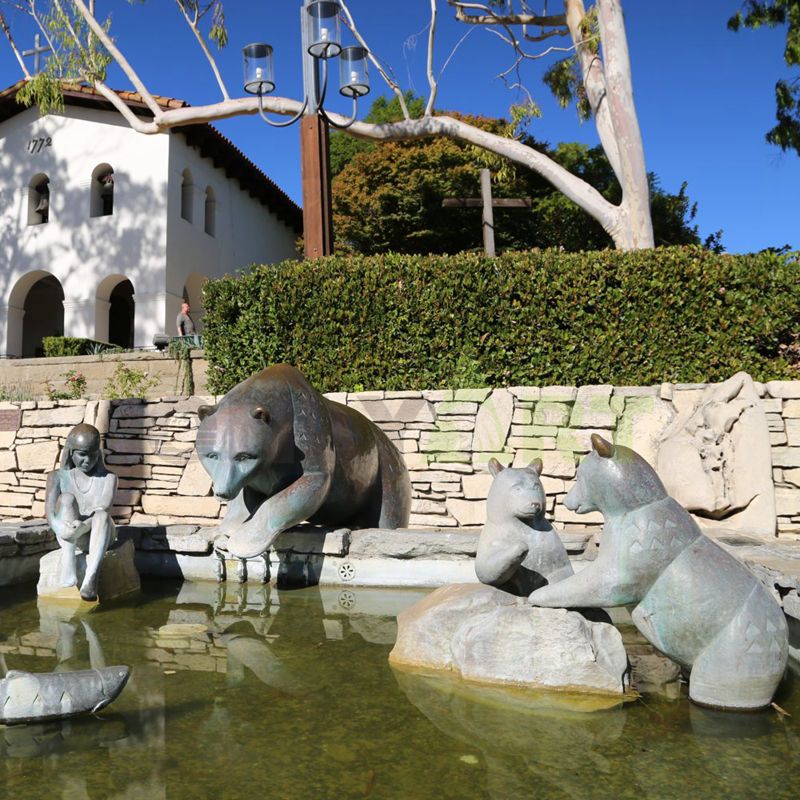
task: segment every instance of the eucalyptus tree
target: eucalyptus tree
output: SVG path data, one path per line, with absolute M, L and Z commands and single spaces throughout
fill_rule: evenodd
M 355 122 L 347 131 L 354 136 L 372 140 L 395 141 L 444 136 L 469 144 L 537 173 L 596 220 L 620 250 L 654 247 L 647 171 L 633 93 L 630 61 L 621 0 L 598 0 L 588 9 L 583 0 L 562 0 L 557 13 L 548 12 L 547 0 L 524 0 L 485 0 L 481 2 L 428 0 L 426 69 L 428 88 L 423 115 L 413 117 L 406 105 L 404 90 L 392 69 L 371 48 L 350 7 L 350 0 L 339 0 L 343 20 L 357 41 L 369 51 L 370 62 L 398 99 L 404 119 L 386 123 Z M 219 88 L 220 100 L 212 104 L 174 108 L 163 106 L 122 51 L 112 31 L 110 18 L 104 18 L 101 0 L 0 0 L 0 4 L 23 10 L 33 19 L 54 52 L 45 71 L 33 77 L 27 70 L 6 17 L 0 16 L 0 26 L 18 61 L 26 84 L 19 96 L 46 111 L 59 103 L 59 89 L 64 81 L 84 81 L 112 103 L 132 128 L 143 134 L 157 134 L 179 126 L 259 113 L 257 97 L 232 97 L 209 44 L 224 47 L 227 41 L 223 0 L 173 0 L 193 34 Z M 434 112 L 440 81 L 455 52 L 441 52 L 437 45 L 441 10 L 451 12 L 458 24 L 498 36 L 507 44 L 510 60 L 500 77 L 523 93 L 525 100 L 509 109 L 514 125 L 501 132 L 485 130 L 463 119 Z M 539 111 L 523 80 L 527 65 L 548 56 L 556 59 L 544 79 L 563 105 L 575 102 L 583 119 L 593 120 L 600 143 L 621 189 L 619 202 L 612 202 L 590 182 L 568 170 L 520 134 L 525 122 Z M 146 119 L 134 113 L 105 80 L 110 62 L 116 62 L 153 116 Z M 263 110 L 282 115 L 295 115 L 303 108 L 301 100 L 275 96 L 263 97 Z M 366 25 L 376 24 L 376 19 L 363 20 Z

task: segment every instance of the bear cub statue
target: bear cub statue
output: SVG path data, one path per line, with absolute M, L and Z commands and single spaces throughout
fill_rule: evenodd
M 566 507 L 581 514 L 599 510 L 605 519 L 597 558 L 577 574 L 558 583 L 539 588 L 530 595 L 529 602 L 536 606 L 562 608 L 632 605 L 633 624 L 658 649 L 690 671 L 689 697 L 700 705 L 733 710 L 749 710 L 768 706 L 784 673 L 788 656 L 787 624 L 780 606 L 760 581 L 739 560 L 703 534 L 693 519 L 666 491 L 655 471 L 643 458 L 628 448 L 611 444 L 595 433 L 592 437 L 592 450 L 579 466 L 575 484 L 563 501 Z
M 487 498 L 487 521 L 480 536 L 475 563 L 476 575 L 481 582 L 518 596 L 528 596 L 534 589 L 562 580 L 574 573 L 561 538 L 544 516 L 545 494 L 541 481 L 542 461 L 536 458 L 527 468 L 505 468 L 495 459 L 490 459 L 489 470 L 494 479 Z

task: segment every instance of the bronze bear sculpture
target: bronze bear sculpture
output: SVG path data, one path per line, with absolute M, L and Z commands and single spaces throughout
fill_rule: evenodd
M 401 528 L 408 525 L 411 500 L 411 483 L 402 456 L 387 437 L 374 423 L 353 409 L 324 398 L 292 365 L 272 365 L 232 388 L 216 406 L 201 406 L 198 413 L 201 420 L 196 447 L 201 462 L 211 477 L 215 496 L 229 501 L 227 512 L 217 532 L 229 537 L 227 549 L 235 558 L 255 558 L 268 550 L 279 533 L 302 522 L 353 527 Z
M 545 517 L 546 496 L 540 477 L 543 467 L 542 459 L 536 459 L 526 468 L 505 468 L 494 458 L 489 461 L 489 470 L 494 479 L 487 498 L 487 518 L 478 543 L 475 565 L 476 575 L 481 582 L 518 596 L 526 596 L 541 586 L 556 582 L 572 575 L 573 571 L 567 552 L 558 533 Z
M 638 630 L 660 651 L 690 670 L 689 696 L 697 704 L 726 709 L 748 710 L 768 706 L 784 673 L 788 656 L 787 624 L 779 604 L 746 566 L 703 533 L 689 514 L 668 494 L 653 468 L 632 449 L 612 444 L 595 433 L 591 436 L 593 450 L 579 465 L 575 484 L 566 497 L 563 505 L 580 514 L 599 509 L 605 520 L 597 558 L 575 575 L 534 591 L 528 599 L 532 605 L 557 608 L 633 606 L 632 619 Z

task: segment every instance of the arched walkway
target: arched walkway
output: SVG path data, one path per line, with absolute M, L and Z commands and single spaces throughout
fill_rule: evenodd
M 98 286 L 96 294 L 95 337 L 101 341 L 107 341 L 125 348 L 132 348 L 134 344 L 135 311 L 134 290 L 132 282 L 123 275 L 116 274 L 105 277 Z
M 202 333 L 202 318 L 204 314 L 202 299 L 202 288 L 208 278 L 198 273 L 192 273 L 187 279 L 183 289 L 183 301 L 189 303 L 191 308 L 191 317 L 195 324 L 198 333 Z
M 135 314 L 134 291 L 132 283 L 126 279 L 115 286 L 110 295 L 109 320 L 109 342 L 124 348 L 132 348 L 134 340 L 134 328 Z
M 38 270 L 26 274 L 18 280 L 10 295 L 8 304 L 9 310 L 16 309 L 23 313 L 8 314 L 7 345 L 7 353 L 13 356 L 30 357 L 43 354 L 42 339 L 46 336 L 62 336 L 64 332 L 64 292 L 59 280 L 45 270 Z

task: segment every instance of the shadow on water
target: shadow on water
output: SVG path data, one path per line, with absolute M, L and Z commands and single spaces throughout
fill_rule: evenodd
M 339 798 L 459 798 L 683 798 L 790 797 L 800 766 L 800 692 L 797 674 L 788 675 L 777 700 L 789 713 L 726 714 L 691 706 L 684 693 L 675 700 L 654 694 L 629 704 L 480 688 L 446 678 L 391 671 L 387 659 L 396 635 L 396 613 L 420 599 L 426 592 L 316 586 L 287 592 L 271 586 L 147 582 L 140 597 L 84 615 L 38 603 L 32 594 L 0 606 L 0 651 L 9 669 L 44 671 L 121 663 L 132 666 L 131 682 L 115 704 L 96 718 L 0 730 L 0 797 L 178 800 L 212 797 Z

